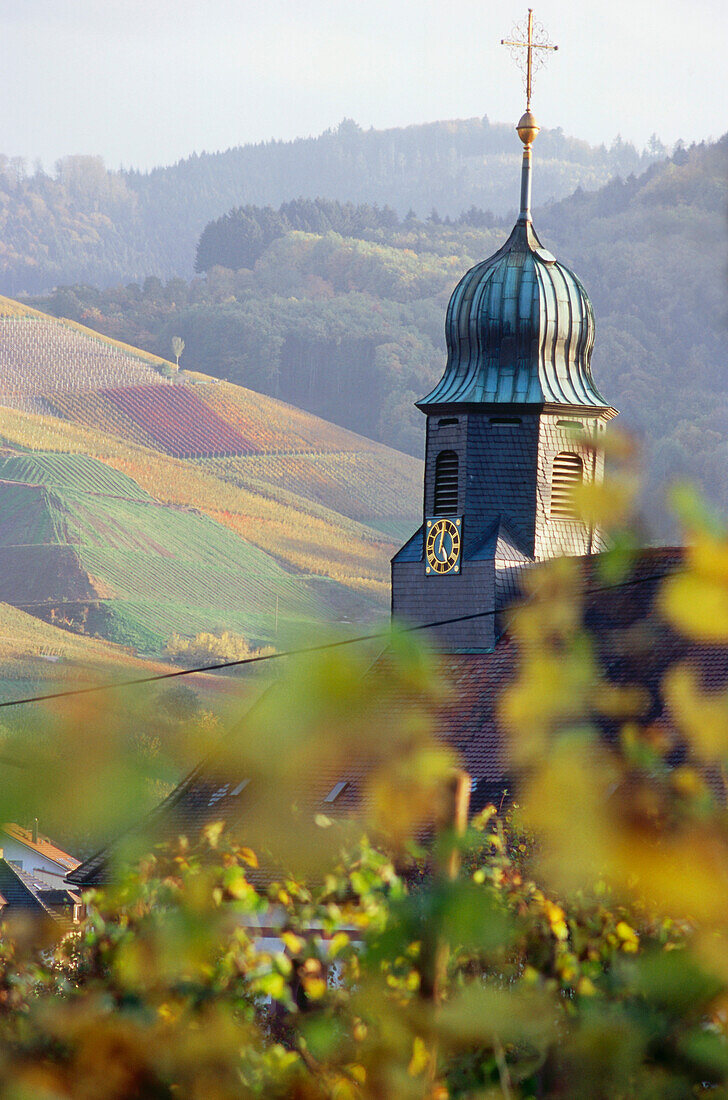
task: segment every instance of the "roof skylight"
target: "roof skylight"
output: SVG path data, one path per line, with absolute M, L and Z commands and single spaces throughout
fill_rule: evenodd
M 335 785 L 324 798 L 325 803 L 334 803 L 339 796 L 349 785 L 347 781 L 338 781 Z

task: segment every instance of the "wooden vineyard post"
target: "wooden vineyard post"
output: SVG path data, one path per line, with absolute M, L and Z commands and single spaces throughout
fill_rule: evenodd
M 457 879 L 460 869 L 460 840 L 467 830 L 471 788 L 471 777 L 465 770 L 456 769 L 447 784 L 441 821 L 437 822 L 433 871 L 433 888 L 436 892 Z M 427 938 L 423 943 L 422 996 L 431 1003 L 436 1012 L 442 1001 L 446 987 L 449 945 L 445 939 L 436 934 L 433 938 Z M 429 1064 L 426 1079 L 425 1097 L 429 1100 L 444 1100 L 448 1093 L 437 1084 L 438 1043 L 435 1039 L 431 1047 Z

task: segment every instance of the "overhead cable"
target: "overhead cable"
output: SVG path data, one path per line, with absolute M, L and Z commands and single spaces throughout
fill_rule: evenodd
M 131 679 L 54 692 L 12 700 L 0 701 L 0 708 L 4 708 L 143 685 L 196 674 L 213 673 L 228 669 L 321 652 L 370 641 L 383 641 L 397 634 L 404 634 L 441 627 L 492 616 L 510 609 L 506 608 L 490 608 L 486 610 L 425 623 L 405 625 L 383 631 L 346 638 L 310 646 L 264 654 L 215 664 L 177 670 L 169 672 Z M 655 574 L 587 589 L 588 595 L 642 584 L 666 578 L 679 570 L 671 570 L 664 573 Z

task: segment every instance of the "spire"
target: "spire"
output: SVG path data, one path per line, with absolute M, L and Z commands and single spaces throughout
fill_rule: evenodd
M 528 108 L 517 124 L 517 131 L 523 144 L 523 152 L 521 176 L 521 188 L 520 209 L 518 222 L 522 224 L 531 223 L 531 175 L 532 157 L 531 152 L 532 144 L 540 129 L 533 115 Z
M 512 39 L 501 39 L 501 44 L 508 46 L 519 67 L 523 68 L 526 96 L 526 110 L 519 121 L 516 128 L 524 147 L 523 154 L 521 178 L 521 197 L 518 223 L 523 224 L 531 223 L 531 146 L 540 129 L 530 108 L 531 104 L 533 74 L 545 61 L 545 56 L 533 50 L 554 51 L 559 47 L 551 44 L 542 26 L 533 22 L 533 10 L 529 8 L 526 23 L 512 30 Z M 526 50 L 525 58 L 519 51 Z

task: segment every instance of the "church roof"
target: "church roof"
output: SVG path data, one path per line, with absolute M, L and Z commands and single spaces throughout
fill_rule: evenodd
M 728 686 L 728 647 L 696 644 L 676 634 L 662 618 L 656 598 L 662 578 L 681 566 L 683 550 L 669 548 L 647 548 L 638 554 L 631 575 L 619 586 L 605 586 L 595 581 L 597 554 L 581 560 L 585 586 L 585 624 L 594 639 L 597 657 L 607 679 L 617 686 L 638 685 L 647 693 L 649 703 L 641 720 L 647 725 L 657 722 L 672 726 L 661 689 L 665 672 L 676 660 L 685 660 L 697 671 L 706 689 L 714 690 Z M 434 716 L 436 736 L 455 751 L 476 784 L 472 804 L 474 812 L 512 786 L 504 745 L 510 732 L 502 727 L 498 715 L 498 701 L 503 690 L 516 674 L 519 656 L 516 642 L 506 631 L 491 653 L 446 653 L 440 657 L 443 676 L 452 688 L 450 698 Z M 157 843 L 184 833 L 193 839 L 205 824 L 219 819 L 245 821 L 247 784 L 236 775 L 221 779 L 210 760 L 190 774 L 146 821 L 146 831 Z M 365 761 L 353 759 L 346 767 L 328 765 L 322 758 L 301 780 L 300 805 L 313 812 L 344 813 L 356 806 L 366 772 Z M 108 878 L 111 849 L 104 849 L 67 876 L 67 881 L 83 886 L 98 884 Z M 602 734 L 608 742 L 619 736 L 618 720 L 602 719 Z M 326 800 L 339 784 L 345 788 L 340 799 Z
M 595 331 L 593 308 L 584 287 L 574 273 L 544 249 L 529 219 L 520 217 L 507 241 L 494 255 L 471 268 L 458 283 L 449 302 L 445 324 L 448 358 L 444 375 L 433 391 L 416 404 L 425 412 L 432 406 L 456 404 L 538 404 L 549 403 L 605 408 L 609 407 L 593 381 L 590 363 Z
M 489 560 L 493 559 L 499 562 L 519 563 L 524 564 L 533 562 L 533 558 L 521 548 L 520 541 L 503 515 L 499 515 L 486 531 L 481 540 L 467 555 L 470 560 Z

